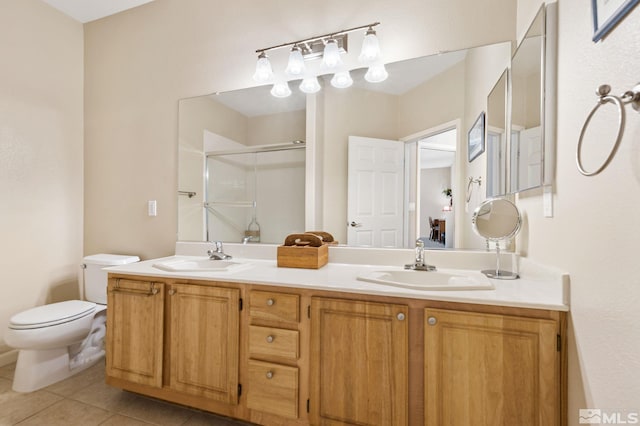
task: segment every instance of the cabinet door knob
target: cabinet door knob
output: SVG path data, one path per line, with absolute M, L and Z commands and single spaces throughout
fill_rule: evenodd
M 437 319 L 434 317 L 429 317 L 427 321 L 429 325 L 433 326 L 437 324 Z
M 268 371 L 266 374 L 266 378 L 268 379 L 272 379 L 274 375 L 273 371 Z
M 397 318 L 400 322 L 401 321 L 405 320 L 406 317 L 404 313 L 401 312 L 397 314 Z
M 271 298 L 269 298 L 266 302 L 267 306 L 273 306 L 275 304 L 275 300 Z
M 177 293 L 178 292 L 174 289 L 170 289 L 168 293 L 170 294 L 168 295 L 173 295 Z
M 266 338 L 267 343 L 271 343 L 274 341 L 275 337 L 272 335 L 268 335 Z

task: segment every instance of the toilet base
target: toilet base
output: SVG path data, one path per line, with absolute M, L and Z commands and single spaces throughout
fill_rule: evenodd
M 90 367 L 100 360 L 104 358 L 104 351 L 96 353 L 90 358 L 81 363 L 76 363 L 76 367 L 71 370 L 68 347 L 60 348 L 44 350 L 20 350 L 18 356 L 12 388 L 15 392 L 32 392 L 50 385 L 70 377 Z

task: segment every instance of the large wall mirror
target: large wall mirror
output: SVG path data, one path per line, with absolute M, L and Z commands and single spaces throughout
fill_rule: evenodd
M 485 173 L 488 160 L 485 153 L 472 163 L 467 163 L 466 132 L 480 111 L 487 108 L 488 97 L 504 100 L 504 71 L 511 61 L 512 41 L 387 64 L 389 79 L 379 84 L 366 83 L 362 77 L 364 70 L 353 70 L 354 85 L 347 89 L 335 89 L 328 84 L 328 76 L 321 80 L 322 91 L 305 97 L 292 82 L 293 96 L 281 100 L 269 94 L 270 87 L 263 86 L 179 100 L 178 241 L 222 240 L 230 242 L 255 241 L 255 222 L 259 223 L 259 242 L 280 244 L 288 233 L 318 228 L 330 232 L 343 244 L 348 244 L 348 152 L 349 140 L 355 137 L 376 140 L 394 141 L 404 149 L 404 189 L 396 194 L 402 198 L 402 238 L 395 239 L 395 247 L 414 247 L 416 237 L 424 239 L 431 248 L 484 249 L 484 242 L 473 235 L 465 192 L 467 177 Z M 494 162 L 497 192 L 502 192 L 506 167 L 500 161 Z M 492 127 L 498 133 L 505 132 L 503 122 Z M 435 231 L 429 218 L 440 223 Z
M 512 59 L 511 72 L 511 118 L 510 151 L 510 174 L 509 178 L 510 192 L 516 193 L 551 183 L 553 169 L 555 120 L 555 72 L 556 4 L 541 7 L 515 52 Z
M 264 86 L 179 100 L 179 112 L 178 239 L 182 241 L 220 240 L 239 243 L 247 236 L 251 236 L 250 223 L 255 220 L 259 225 L 261 243 L 281 243 L 287 233 L 302 231 L 310 227 L 305 222 L 305 210 L 314 208 L 322 213 L 321 228 L 332 233 L 342 243 L 348 243 L 347 233 L 348 139 L 353 136 L 394 141 L 406 150 L 405 167 L 407 188 L 395 195 L 403 198 L 402 237 L 394 247 L 414 247 L 416 237 L 425 239 L 429 246 L 439 248 L 483 248 L 482 242 L 472 246 L 462 234 L 472 232 L 465 210 L 466 166 L 466 128 L 484 106 L 488 93 L 510 60 L 511 41 L 388 64 L 389 79 L 382 83 L 366 83 L 362 77 L 364 70 L 353 70 L 354 85 L 347 89 L 335 89 L 324 80 L 322 91 L 314 96 L 312 112 L 307 107 L 310 101 L 294 89 L 290 98 L 276 99 L 269 94 L 269 87 Z M 322 183 L 321 205 L 315 207 L 305 203 L 304 184 L 305 155 L 296 155 L 296 141 L 315 140 L 314 151 L 323 167 L 318 178 Z M 439 222 L 438 232 L 433 232 L 429 219 Z M 267 159 L 261 150 L 272 151 Z

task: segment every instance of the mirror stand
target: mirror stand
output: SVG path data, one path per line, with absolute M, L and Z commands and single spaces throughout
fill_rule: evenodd
M 496 242 L 496 249 L 497 257 L 495 270 L 482 270 L 481 272 L 489 278 L 511 280 L 519 278 L 517 273 L 506 271 L 500 269 L 500 242 L 508 240 L 516 235 L 521 228 L 522 220 L 520 213 L 515 204 L 508 200 L 503 198 L 487 199 L 480 204 L 473 214 L 472 219 L 473 230 L 480 236 L 487 240 L 487 245 L 491 241 Z
M 481 270 L 481 273 L 490 278 L 498 279 L 511 280 L 518 279 L 519 275 L 514 272 L 502 270 L 500 268 L 500 246 L 499 241 L 496 241 L 496 252 L 497 256 L 496 263 L 496 268 L 494 269 Z

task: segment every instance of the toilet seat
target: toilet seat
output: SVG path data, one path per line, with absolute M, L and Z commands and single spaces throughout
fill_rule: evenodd
M 89 315 L 93 315 L 96 310 L 96 304 L 91 302 L 76 300 L 72 300 L 35 307 L 12 316 L 9 322 L 9 328 L 15 330 L 24 330 L 50 327 L 79 319 Z

